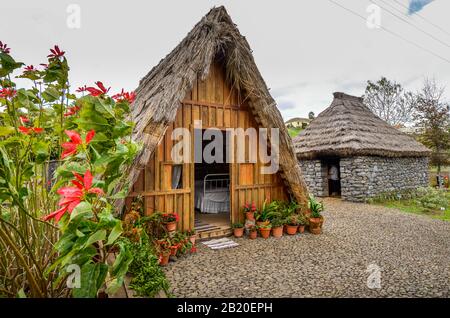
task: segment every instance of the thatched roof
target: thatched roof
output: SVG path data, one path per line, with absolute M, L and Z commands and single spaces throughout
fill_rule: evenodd
M 429 156 L 430 150 L 423 145 L 404 133 L 393 127 L 375 115 L 363 102 L 362 98 L 353 96 L 338 92 L 334 94 L 334 99 L 331 105 L 314 119 L 307 128 L 294 138 L 295 150 L 299 158 L 311 158 L 323 156 L 341 156 L 364 155 L 372 155 L 393 157 L 416 156 Z
M 137 179 L 141 169 L 146 165 L 159 142 L 161 141 L 169 124 L 175 120 L 176 112 L 187 92 L 189 93 L 199 74 L 202 81 L 208 75 L 210 66 L 217 56 L 221 56 L 225 65 L 227 80 L 233 87 L 245 95 L 254 116 L 261 126 L 269 128 L 277 126 L 280 130 L 280 166 L 282 170 L 287 172 L 284 177 L 290 191 L 299 202 L 305 200 L 306 192 L 298 163 L 295 156 L 292 142 L 284 125 L 282 117 L 256 65 L 249 45 L 245 38 L 240 33 L 223 6 L 211 9 L 207 15 L 203 17 L 171 53 L 162 60 L 142 79 L 136 91 L 137 96 L 133 106 L 132 116 L 136 124 L 133 134 L 133 139 L 144 144 L 142 152 L 138 155 L 133 166 L 129 172 L 128 184 L 132 185 Z

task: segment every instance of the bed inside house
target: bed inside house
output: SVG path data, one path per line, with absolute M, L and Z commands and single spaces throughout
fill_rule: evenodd
M 230 174 L 229 163 L 226 163 L 225 157 L 226 151 L 226 133 L 222 133 L 225 141 L 223 147 L 218 155 L 223 158 L 218 162 L 208 163 L 203 156 L 200 158 L 197 157 L 195 165 L 194 197 L 195 215 L 195 223 L 197 231 L 204 229 L 209 230 L 217 227 L 221 228 L 230 226 Z M 203 140 L 201 144 L 202 154 L 205 146 L 211 142 L 210 140 Z M 215 150 L 211 153 L 216 156 Z

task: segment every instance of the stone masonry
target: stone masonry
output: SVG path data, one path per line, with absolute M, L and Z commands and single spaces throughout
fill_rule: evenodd
M 355 156 L 355 157 L 340 158 L 341 193 L 342 199 L 350 201 L 363 202 L 382 193 L 386 193 L 428 186 L 428 157 L 412 157 L 396 158 L 369 156 Z M 328 196 L 326 173 L 327 166 L 321 164 L 321 160 L 301 160 L 300 163 L 306 184 L 310 192 L 317 196 Z

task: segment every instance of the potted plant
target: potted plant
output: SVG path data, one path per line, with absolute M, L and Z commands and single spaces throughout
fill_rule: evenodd
M 278 215 L 277 207 L 277 201 L 274 201 L 269 204 L 267 204 L 267 200 L 265 200 L 262 207 L 260 211 L 258 211 L 255 215 L 256 220 L 256 224 L 259 226 L 264 225 L 268 225 L 270 222 L 271 218 L 273 218 Z
M 307 219 L 305 215 L 301 213 L 302 214 L 298 214 L 297 218 L 298 222 L 298 232 L 300 233 L 304 233 L 305 227 L 307 223 Z
M 241 223 L 234 223 L 232 226 L 234 234 L 235 237 L 238 238 L 242 237 L 244 233 L 244 225 Z
M 170 232 L 172 232 L 176 230 L 178 219 L 179 221 L 179 217 L 177 213 L 173 212 L 171 213 L 166 213 L 162 214 L 161 219 L 162 217 L 162 222 L 165 226 L 167 231 Z
M 159 265 L 162 266 L 166 266 L 168 264 L 171 253 L 170 249 L 163 249 L 160 251 L 159 260 Z
M 259 230 L 262 237 L 266 239 L 269 238 L 271 230 L 271 225 L 270 223 L 268 224 L 263 224 L 259 226 L 258 227 Z
M 272 235 L 277 238 L 278 238 L 282 237 L 283 233 L 283 227 L 285 222 L 280 218 L 276 218 L 271 221 L 272 228 Z
M 186 231 L 186 235 L 188 236 L 190 241 L 193 244 L 191 245 L 195 245 L 196 241 L 196 233 L 195 229 L 191 230 Z
M 256 206 L 254 202 L 250 203 L 246 203 L 243 208 L 243 211 L 247 220 L 255 221 L 255 217 L 254 215 L 257 210 L 256 211 Z
M 296 234 L 298 227 L 298 217 L 296 214 L 292 214 L 294 215 L 289 216 L 286 221 L 286 230 L 287 234 L 292 235 Z
M 257 226 L 253 225 L 252 225 L 248 227 L 249 233 L 249 238 L 252 239 L 256 239 L 257 237 Z
M 311 213 L 309 219 L 309 229 L 312 234 L 320 234 L 322 231 L 322 227 L 324 219 L 320 212 L 322 212 L 324 208 L 322 203 L 318 201 L 311 195 L 309 198 L 308 203 L 308 209 L 309 209 Z

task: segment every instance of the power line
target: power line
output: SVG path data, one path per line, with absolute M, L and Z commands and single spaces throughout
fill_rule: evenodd
M 386 32 L 396 37 L 401 39 L 406 42 L 442 60 L 450 64 L 450 60 L 426 48 L 402 36 L 395 32 L 390 30 L 383 26 L 380 26 L 381 29 Z M 338 3 L 333 0 L 327 0 L 329 1 L 345 10 L 362 19 L 366 22 L 366 17 L 365 17 L 358 13 Z
M 438 25 L 434 23 L 417 12 L 414 12 L 413 14 L 419 17 L 423 20 L 427 22 L 436 28 L 440 30 L 448 35 L 450 35 L 450 32 L 447 31 Z M 409 10 L 409 8 L 397 0 L 392 0 L 396 3 L 406 9 Z
M 450 45 L 436 37 L 432 34 L 428 32 L 423 30 L 419 27 L 415 25 L 409 21 L 400 16 L 399 16 L 391 11 L 380 5 L 372 0 L 370 0 L 373 4 L 377 5 L 395 17 L 396 17 L 402 21 L 413 27 L 423 33 L 427 35 L 431 38 L 448 47 L 450 47 Z M 382 0 L 379 1 L 381 1 L 384 3 L 386 3 Z

